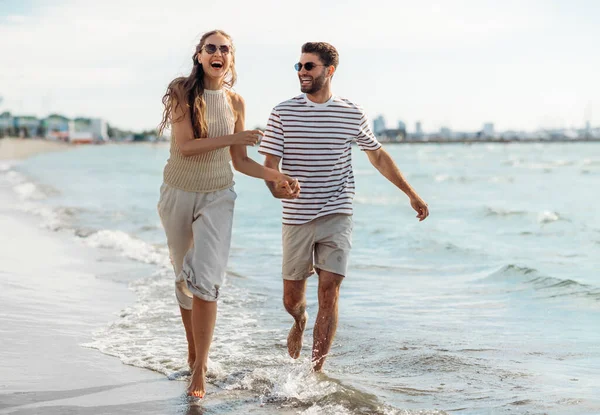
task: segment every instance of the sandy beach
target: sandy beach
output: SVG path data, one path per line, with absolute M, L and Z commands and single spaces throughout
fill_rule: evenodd
M 34 138 L 36 139 L 5 138 L 0 140 L 0 160 L 19 160 L 38 154 L 53 151 L 63 151 L 73 146 L 67 143 Z
M 125 284 L 115 282 L 115 276 L 125 272 L 131 272 L 131 264 L 106 259 L 97 251 L 77 243 L 73 236 L 42 228 L 38 217 L 19 211 L 20 201 L 5 184 L 0 184 L 0 309 L 0 414 L 53 414 L 76 413 L 108 414 L 125 413 L 174 413 L 179 405 L 184 403 L 185 382 L 170 382 L 164 376 L 151 371 L 124 365 L 116 358 L 82 346 L 91 340 L 93 332 L 106 325 L 124 308 L 134 301 L 134 295 Z M 19 159 L 43 152 L 67 149 L 68 145 L 38 140 L 2 139 L 0 143 L 0 159 Z

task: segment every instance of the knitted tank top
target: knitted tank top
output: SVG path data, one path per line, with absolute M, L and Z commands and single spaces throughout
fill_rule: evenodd
M 221 148 L 205 153 L 193 156 L 184 157 L 181 153 L 174 135 L 171 135 L 170 156 L 164 169 L 163 181 L 170 186 L 185 191 L 206 193 L 225 189 L 233 186 L 233 172 L 229 163 L 231 159 L 228 147 Z M 203 94 L 206 105 L 206 114 L 209 138 L 233 134 L 235 123 L 235 118 L 225 90 L 204 90 Z

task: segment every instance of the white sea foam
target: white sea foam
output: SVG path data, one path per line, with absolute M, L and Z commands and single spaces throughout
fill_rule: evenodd
M 543 224 L 550 223 L 557 221 L 561 219 L 560 215 L 556 212 L 550 211 L 544 211 L 539 213 L 538 218 L 538 222 Z
M 37 186 L 33 183 L 29 182 L 25 182 L 14 186 L 14 190 L 21 199 L 42 199 L 44 196 L 39 190 Z
M 352 415 L 352 412 L 341 405 L 337 404 L 331 404 L 322 406 L 317 404 L 316 404 L 303 411 L 298 414 L 303 415 Z
M 581 161 L 581 165 L 586 166 L 595 166 L 600 165 L 600 160 L 595 160 L 587 158 Z
M 0 161 L 0 173 L 8 171 L 12 169 L 16 163 L 11 161 Z
M 145 263 L 161 265 L 169 267 L 169 256 L 166 248 L 156 247 L 148 243 L 134 237 L 122 231 L 116 230 L 100 230 L 90 235 L 84 239 L 85 244 L 92 247 L 117 250 L 122 255 L 128 258 Z

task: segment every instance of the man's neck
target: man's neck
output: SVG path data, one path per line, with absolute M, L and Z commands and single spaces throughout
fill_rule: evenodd
M 307 97 L 311 102 L 321 104 L 326 102 L 330 100 L 332 96 L 331 89 L 328 87 L 323 87 L 322 89 L 313 94 L 306 94 Z

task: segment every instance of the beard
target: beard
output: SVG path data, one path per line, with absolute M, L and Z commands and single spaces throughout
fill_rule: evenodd
M 326 80 L 326 70 L 324 70 L 321 74 L 312 80 L 312 84 L 308 86 L 302 86 L 301 84 L 301 92 L 309 94 L 314 94 L 321 90 L 325 84 Z

